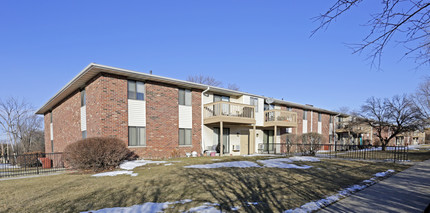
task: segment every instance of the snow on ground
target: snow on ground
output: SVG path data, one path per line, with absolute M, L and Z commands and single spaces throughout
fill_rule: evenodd
M 394 170 L 387 170 L 386 172 L 382 172 L 374 174 L 374 177 L 368 180 L 364 180 L 361 184 L 354 185 L 345 189 L 338 191 L 338 193 L 319 200 L 310 202 L 305 204 L 300 207 L 293 209 L 285 210 L 284 213 L 305 213 L 312 212 L 318 210 L 354 193 L 362 190 L 376 183 L 378 177 L 384 177 L 394 172 Z M 129 207 L 121 207 L 107 208 L 94 211 L 93 210 L 86 212 L 103 213 L 127 213 L 144 212 L 151 213 L 162 212 L 166 209 L 171 205 L 180 203 L 183 204 L 188 203 L 193 201 L 189 199 L 173 202 L 156 203 L 148 202 L 140 205 L 136 205 Z M 196 207 L 191 208 L 184 212 L 188 212 L 192 213 L 196 212 L 207 213 L 217 213 L 222 212 L 216 207 L 220 205 L 216 203 L 204 203 L 203 205 Z M 242 206 L 231 207 L 231 210 L 234 211 L 239 210 Z M 248 205 L 258 205 L 258 202 L 248 202 Z M 288 162 L 288 159 L 283 160 L 278 162 Z M 243 161 L 239 162 L 248 162 L 244 164 L 253 163 L 254 162 Z M 225 162 L 228 163 L 234 163 L 232 162 Z M 130 171 L 123 171 L 126 172 L 132 172 Z M 272 160 L 277 160 L 275 159 L 269 159 Z M 214 163 L 217 164 L 222 164 L 220 163 Z
M 248 161 L 233 161 L 231 162 L 224 162 L 208 164 L 193 165 L 187 166 L 183 166 L 186 168 L 192 168 L 209 169 L 215 168 L 230 167 L 244 168 L 255 167 L 261 167 L 256 163 Z
M 117 171 L 105 172 L 92 175 L 92 176 L 97 177 L 105 176 L 109 176 L 126 175 L 136 176 L 138 175 L 137 173 L 133 173 L 133 171 L 127 171 L 121 170 L 123 171 Z
M 376 178 L 370 178 L 372 179 L 362 181 L 362 183 L 358 185 L 354 185 L 338 192 L 337 194 L 329 196 L 323 199 L 321 199 L 317 201 L 313 201 L 305 204 L 300 207 L 295 209 L 290 209 L 283 212 L 286 213 L 306 213 L 315 211 L 320 209 L 333 203 L 358 191 L 360 191 L 376 183 Z M 374 175 L 376 177 L 384 177 L 394 172 L 394 170 L 388 170 L 385 172 L 381 172 Z
M 13 166 L 14 165 L 6 164 L 0 164 L 0 169 L 6 169 L 17 168 L 21 168 L 17 165 Z
M 122 163 L 121 163 L 119 167 L 124 170 L 122 170 L 109 172 L 105 172 L 92 175 L 96 177 L 107 176 L 126 175 L 136 176 L 138 175 L 137 173 L 133 173 L 133 171 L 129 171 L 127 170 L 132 170 L 137 167 L 143 166 L 149 164 L 165 164 L 163 165 L 168 166 L 172 165 L 172 163 L 168 163 L 165 161 L 161 161 L 141 160 L 135 160 L 133 161 L 126 161 Z
M 285 162 L 279 160 L 283 160 L 281 159 L 270 159 L 268 160 L 258 160 L 257 162 L 264 164 L 264 167 L 277 168 L 282 168 L 291 169 L 289 168 L 298 169 L 308 169 L 312 167 L 312 166 L 305 165 L 301 166 L 294 164 L 283 163 Z M 288 160 L 289 159 L 284 159 L 287 160 Z
M 390 173 L 393 173 L 394 171 L 395 170 L 390 170 L 392 169 L 388 170 L 385 172 L 380 172 L 375 174 L 376 177 L 383 177 Z
M 263 156 L 274 156 L 278 157 L 280 155 L 270 154 L 251 154 L 249 155 L 241 155 L 244 157 L 248 157 Z
M 313 166 L 306 166 L 308 165 L 300 166 L 293 164 L 287 164 L 296 161 L 302 161 L 315 162 L 320 161 L 319 159 L 314 157 L 300 156 L 295 156 L 297 157 L 283 158 L 276 158 L 264 160 L 259 160 L 256 162 L 263 164 L 265 168 L 266 167 L 275 168 L 285 168 L 304 169 L 308 169 L 312 167 Z M 208 164 L 195 165 L 185 166 L 185 168 L 192 168 L 209 169 L 213 168 L 232 167 L 244 168 L 253 167 L 261 167 L 256 163 L 248 161 L 234 161 L 232 162 L 224 162 Z
M 293 157 L 287 158 L 293 161 L 303 161 L 316 162 L 320 161 L 319 158 L 307 156 L 295 156 Z
M 120 168 L 126 170 L 132 170 L 137 167 L 143 166 L 149 164 L 161 164 L 168 163 L 165 161 L 160 161 L 142 160 L 135 160 L 133 161 L 126 161 L 123 163 L 121 163 Z
M 204 203 L 203 205 L 196 207 L 194 207 L 190 209 L 187 211 L 185 212 L 192 213 L 196 212 L 201 213 L 217 213 L 221 212 L 220 210 L 215 207 L 215 206 L 219 206 L 219 204 L 213 203 Z
M 182 204 L 187 203 L 193 201 L 189 199 L 185 199 L 187 200 L 184 200 L 173 202 L 156 203 L 152 202 L 148 202 L 141 205 L 136 205 L 129 207 L 118 207 L 108 208 L 97 210 L 92 210 L 85 212 L 80 212 L 83 213 L 136 213 L 141 212 L 150 213 L 163 212 L 163 210 L 168 208 L 170 204 L 175 204 L 180 203 Z

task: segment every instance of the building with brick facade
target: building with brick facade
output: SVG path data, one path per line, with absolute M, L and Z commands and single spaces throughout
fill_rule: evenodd
M 144 73 L 96 64 L 90 64 L 75 77 L 38 110 L 37 114 L 44 115 L 46 152 L 61 152 L 69 144 L 86 137 L 117 137 L 124 141 L 128 147 L 141 157 L 148 158 L 165 158 L 173 156 L 183 156 L 187 153 L 221 153 L 227 155 L 241 155 L 259 152 L 275 152 L 279 143 L 286 143 L 286 135 L 314 132 L 322 134 L 326 143 L 333 143 L 336 134 L 335 130 L 338 113 L 308 105 L 304 105 L 247 93 Z

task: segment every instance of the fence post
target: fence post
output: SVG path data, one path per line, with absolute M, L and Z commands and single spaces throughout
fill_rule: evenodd
M 395 147 L 394 152 L 394 164 L 396 161 L 397 148 L 395 145 L 394 149 Z
M 365 147 L 363 150 L 364 161 L 366 159 L 366 155 L 367 149 Z
M 36 160 L 37 174 L 39 174 L 39 153 L 36 153 Z

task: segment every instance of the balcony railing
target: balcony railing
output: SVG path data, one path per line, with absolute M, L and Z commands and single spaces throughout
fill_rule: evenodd
M 288 111 L 284 110 L 274 109 L 273 110 L 269 110 L 265 111 L 265 121 L 264 125 L 267 126 L 272 126 L 291 127 L 296 127 L 297 125 L 297 113 L 295 112 Z
M 255 124 L 255 110 L 254 106 L 250 105 L 236 103 L 230 102 L 221 101 L 217 102 L 211 103 L 204 105 L 204 123 L 206 124 L 222 122 L 236 123 L 247 124 Z

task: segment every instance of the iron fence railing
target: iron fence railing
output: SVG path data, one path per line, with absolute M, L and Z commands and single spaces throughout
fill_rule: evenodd
M 27 175 L 34 175 L 61 171 L 65 170 L 64 164 L 62 158 L 62 153 L 33 153 L 29 154 L 24 154 L 4 155 L 0 155 L 0 178 Z
M 326 144 L 310 144 L 276 143 L 267 143 L 259 145 L 259 153 L 277 154 L 296 155 L 314 155 L 320 157 L 336 158 L 353 159 L 370 160 L 399 161 L 408 161 L 408 146 L 386 146 L 384 152 L 381 146 L 359 145 L 348 145 Z

